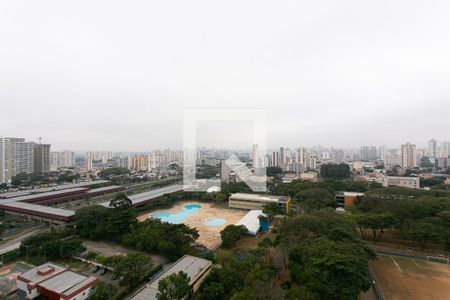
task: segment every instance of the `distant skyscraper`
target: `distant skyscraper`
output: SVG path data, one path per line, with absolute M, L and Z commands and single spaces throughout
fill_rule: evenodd
M 49 144 L 35 144 L 34 151 L 34 173 L 38 174 L 42 174 L 47 173 L 50 171 L 50 149 L 51 145 Z
M 75 165 L 75 152 L 67 150 L 62 150 L 64 151 L 51 152 L 50 155 L 50 168 L 53 172 L 54 171 L 58 170 L 60 168 L 73 168 Z
M 314 170 L 318 169 L 317 168 L 317 159 L 316 154 L 312 153 L 310 154 L 309 155 L 308 168 Z
M 344 151 L 340 149 L 332 149 L 331 154 L 331 160 L 335 163 L 339 164 L 344 162 Z
M 227 183 L 230 181 L 230 177 L 231 169 L 225 162 L 225 161 L 222 160 L 220 163 L 220 177 L 221 181 Z
M 280 147 L 279 152 L 279 157 L 278 162 L 279 160 L 279 166 L 281 166 L 283 170 L 284 170 L 286 162 L 286 156 L 285 149 L 284 147 Z
M 252 147 L 252 151 L 251 155 L 253 166 L 255 169 L 264 167 L 264 162 L 259 152 L 259 146 L 256 144 L 255 143 Z
M 450 146 L 450 142 L 441 142 L 440 145 L 440 158 L 448 158 L 449 156 L 450 151 L 449 151 Z
M 434 159 L 438 157 L 438 141 L 434 139 L 432 139 L 428 141 L 428 154 L 430 158 Z
M 306 172 L 309 162 L 309 154 L 307 149 L 302 147 L 298 147 L 295 151 L 295 161 L 300 167 L 301 168 L 300 172 Z
M 279 155 L 277 151 L 273 151 L 275 152 L 272 152 L 271 165 L 271 166 L 276 167 L 280 166 L 279 165 Z
M 372 146 L 362 146 L 360 152 L 360 156 L 361 160 L 370 161 L 376 160 L 377 156 L 377 152 L 376 147 Z
M 85 171 L 90 172 L 88 171 L 92 171 L 92 167 L 93 153 L 91 152 L 86 152 L 85 155 Z
M 407 143 L 402 145 L 401 146 L 401 151 L 402 167 L 405 168 L 412 168 L 417 166 L 416 155 L 416 144 Z
M 384 163 L 386 160 L 386 149 L 384 145 L 381 145 L 379 148 L 379 152 L 380 156 L 379 154 L 380 160 L 382 160 Z
M 29 174 L 33 172 L 33 164 L 34 142 L 25 142 L 25 139 L 21 138 L 12 138 L 6 137 L 4 138 L 0 138 L 0 183 L 8 183 L 13 177 L 20 173 L 24 173 Z

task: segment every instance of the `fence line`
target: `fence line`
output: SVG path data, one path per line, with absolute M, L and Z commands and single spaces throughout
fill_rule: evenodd
M 369 246 L 373 249 L 379 252 L 387 252 L 401 255 L 406 256 L 416 257 L 420 258 L 427 259 L 427 257 L 435 257 L 441 259 L 446 260 L 450 259 L 450 252 L 442 250 L 426 249 L 424 250 L 420 248 L 394 244 L 381 243 L 377 242 L 378 243 L 368 241 Z
M 369 275 L 371 280 L 371 284 L 375 292 L 375 293 L 377 300 L 385 300 L 384 294 L 378 284 L 378 282 L 374 273 L 371 267 L 369 267 Z

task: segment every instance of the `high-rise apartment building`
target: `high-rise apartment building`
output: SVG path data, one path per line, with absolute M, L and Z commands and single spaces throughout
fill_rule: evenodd
M 386 160 L 386 149 L 384 145 L 381 145 L 379 148 L 379 153 L 380 161 L 381 159 L 384 163 Z
M 361 146 L 360 155 L 360 159 L 364 161 L 372 161 L 377 159 L 377 151 L 376 147 L 372 146 Z
M 279 151 L 279 155 L 278 162 L 279 166 L 284 170 L 285 169 L 286 161 L 286 154 L 285 149 L 284 147 L 280 147 Z
M 438 141 L 434 139 L 432 139 L 428 141 L 428 152 L 429 158 L 430 158 L 434 159 L 438 157 Z
M 440 158 L 448 158 L 450 153 L 450 142 L 441 142 L 440 145 Z
M 93 163 L 92 165 L 93 159 L 93 153 L 91 152 L 86 152 L 85 155 L 85 171 L 89 172 L 92 171 L 93 167 L 92 169 Z
M 344 151 L 340 149 L 332 149 L 331 152 L 331 159 L 333 163 L 339 164 L 344 162 Z
M 230 181 L 230 177 L 231 169 L 225 162 L 226 161 L 222 161 L 224 160 L 220 161 L 220 176 L 221 182 L 223 182 L 227 183 Z
M 34 142 L 25 142 L 25 139 L 21 138 L 14 138 L 6 137 L 4 138 L 0 138 L 0 183 L 7 183 L 11 181 L 12 177 L 18 174 L 23 173 L 29 174 L 33 172 L 33 167 L 34 163 L 33 159 L 34 149 Z
M 50 152 L 50 169 L 53 171 L 57 170 L 60 168 L 73 168 L 75 165 L 75 151 L 64 150 L 62 151 L 54 152 Z
M 301 172 L 306 172 L 309 162 L 309 154 L 307 149 L 302 147 L 297 147 L 295 151 L 295 163 L 299 164 L 300 168 L 301 168 Z
M 386 154 L 385 158 L 384 163 L 386 167 L 393 167 L 397 165 L 402 165 L 402 158 L 400 153 L 399 155 L 399 150 L 397 149 L 388 149 L 390 150 L 386 150 Z
M 416 156 L 417 158 L 416 150 L 416 146 L 417 145 L 409 143 L 403 144 L 401 146 L 401 153 L 402 167 L 405 168 L 412 168 L 417 166 Z
M 51 145 L 49 144 L 35 144 L 34 149 L 34 173 L 38 174 L 42 174 L 47 173 L 50 171 L 50 149 Z

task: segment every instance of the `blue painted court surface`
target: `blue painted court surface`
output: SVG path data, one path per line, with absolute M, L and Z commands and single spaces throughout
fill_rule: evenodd
M 222 226 L 226 224 L 226 220 L 218 218 L 215 218 L 217 219 L 213 219 L 208 221 L 206 221 L 202 223 L 206 225 L 207 226 Z
M 183 222 L 189 215 L 197 213 L 200 211 L 201 205 L 198 205 L 194 204 L 192 205 L 188 205 L 184 206 L 183 210 L 179 212 L 175 213 L 167 212 L 162 212 L 157 214 L 151 215 L 151 217 L 160 219 L 163 222 L 165 222 L 173 224 L 179 224 Z
M 261 231 L 264 232 L 268 232 L 270 227 L 269 226 L 269 222 L 265 220 L 260 220 Z

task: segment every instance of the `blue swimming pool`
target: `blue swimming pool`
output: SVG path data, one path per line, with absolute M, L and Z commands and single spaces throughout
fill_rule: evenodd
M 222 226 L 226 224 L 226 220 L 219 218 L 215 218 L 217 219 L 213 219 L 208 221 L 206 221 L 202 223 L 206 225 L 207 226 Z
M 198 213 L 201 207 L 201 205 L 193 204 L 192 205 L 188 205 L 184 206 L 183 210 L 179 212 L 175 213 L 167 212 L 163 212 L 151 215 L 151 217 L 160 219 L 163 223 L 164 222 L 175 224 L 179 224 L 183 222 L 189 215 L 193 214 Z

